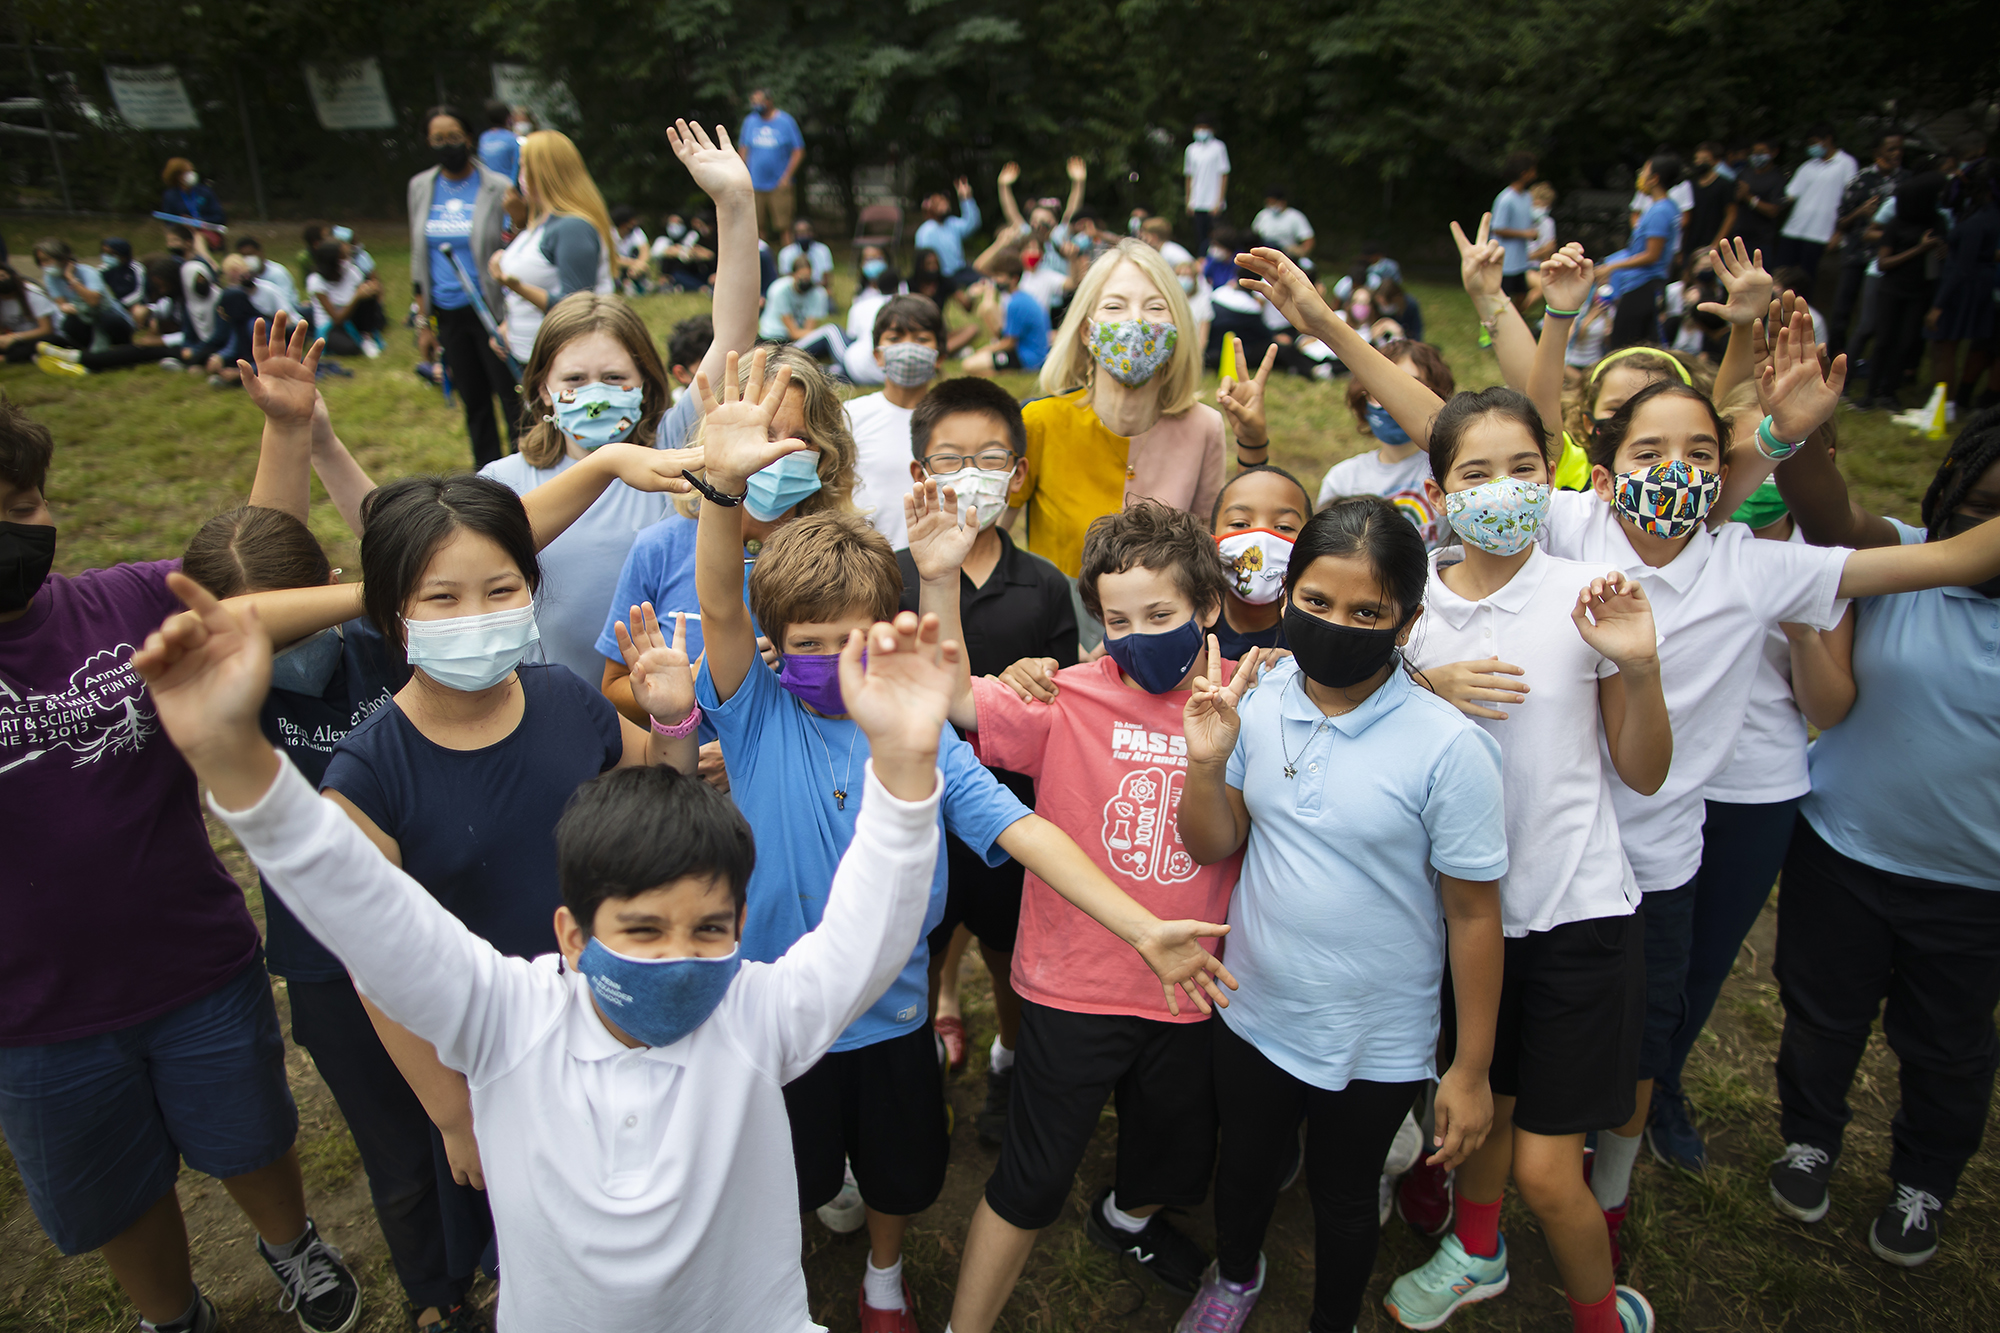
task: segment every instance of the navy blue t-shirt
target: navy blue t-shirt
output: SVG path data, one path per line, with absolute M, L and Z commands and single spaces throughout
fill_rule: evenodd
M 518 667 L 526 705 L 516 731 L 494 745 L 471 751 L 448 750 L 423 737 L 398 706 L 380 708 L 338 744 L 320 787 L 337 791 L 396 841 L 406 871 L 473 932 L 509 956 L 532 957 L 554 951 L 553 914 L 560 901 L 553 827 L 575 788 L 618 763 L 624 751 L 619 719 L 609 702 L 567 668 L 551 664 Z
M 339 650 L 323 688 L 315 694 L 281 688 L 282 674 L 277 674 L 262 711 L 261 728 L 272 744 L 282 749 L 304 776 L 316 786 L 321 782 L 338 743 L 372 714 L 383 707 L 408 678 L 408 667 L 368 620 L 358 617 L 327 633 L 338 637 Z M 281 899 L 264 884 L 267 965 L 271 973 L 300 983 L 341 980 L 346 974 L 341 964 L 297 919 Z M 316 657 L 325 639 L 297 647 L 300 658 Z M 277 673 L 283 673 L 287 663 L 281 657 Z

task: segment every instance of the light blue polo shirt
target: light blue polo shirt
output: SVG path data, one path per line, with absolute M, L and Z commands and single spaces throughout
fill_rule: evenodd
M 1229 914 L 1227 962 L 1240 984 L 1220 1018 L 1281 1068 L 1313 1086 L 1338 1091 L 1355 1079 L 1403 1083 L 1433 1076 L 1446 930 L 1436 871 L 1471 881 L 1497 880 L 1508 870 L 1500 749 L 1496 741 L 1456 708 L 1411 682 L 1400 666 L 1357 710 L 1328 719 L 1305 696 L 1297 665 L 1289 659 L 1271 670 L 1240 706 L 1241 731 L 1227 768 L 1227 785 L 1242 791 L 1251 819 L 1247 848 Z
M 1821 734 L 1808 753 L 1812 790 L 1803 800 L 1800 813 L 1827 843 L 1842 854 L 1879 870 L 1955 885 L 2000 891 L 2000 601 L 1965 588 L 1954 587 L 1858 599 L 1852 665 L 1858 694 L 1845 720 Z M 1892 520 L 1905 545 L 1924 542 L 1925 531 Z
M 747 910 L 741 948 L 745 960 L 772 962 L 821 921 L 835 870 L 852 840 L 871 747 L 853 720 L 816 717 L 779 684 L 777 675 L 757 658 L 731 700 L 720 704 L 705 658 L 696 679 L 697 700 L 722 743 L 733 799 L 755 836 L 756 863 L 747 891 Z M 940 824 L 994 867 L 1007 860 L 996 840 L 1007 827 L 1032 813 L 977 760 L 971 747 L 947 724 L 942 731 L 938 760 L 944 786 Z M 927 1019 L 928 951 L 925 937 L 943 918 L 949 880 L 942 840 L 920 941 L 902 971 L 881 998 L 834 1042 L 833 1051 L 855 1050 L 915 1031 Z M 833 795 L 836 788 L 847 793 L 844 803 Z

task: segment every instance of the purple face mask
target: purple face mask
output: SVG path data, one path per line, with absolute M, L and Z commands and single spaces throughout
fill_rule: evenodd
M 839 715 L 846 711 L 838 674 L 839 656 L 832 654 L 785 654 L 779 676 L 779 685 L 822 715 Z

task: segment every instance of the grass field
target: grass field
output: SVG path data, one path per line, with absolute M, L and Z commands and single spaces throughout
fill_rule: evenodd
M 1630 1281 L 1647 1292 L 1670 1330 L 1988 1330 L 2000 1328 L 2000 1179 L 1989 1154 L 1976 1158 L 1945 1221 L 1946 1244 L 1932 1264 L 1908 1274 L 1875 1261 L 1863 1233 L 1887 1191 L 1888 1120 L 1896 1102 L 1895 1066 L 1876 1038 L 1853 1093 L 1855 1113 L 1828 1220 L 1810 1229 L 1781 1220 L 1767 1204 L 1762 1168 L 1778 1147 L 1770 1066 L 1782 1017 L 1768 968 L 1774 915 L 1768 908 L 1690 1065 L 1690 1086 L 1710 1138 L 1713 1166 L 1701 1179 L 1641 1163 L 1625 1237 Z M 59 445 L 48 491 L 61 528 L 57 567 L 65 571 L 176 554 L 204 518 L 247 497 L 261 420 L 240 392 L 150 367 L 73 380 L 5 366 L 0 390 L 51 427 Z M 1080 1211 L 1110 1175 L 1115 1116 L 1108 1108 L 1065 1219 L 1045 1234 L 1002 1327 L 1043 1332 L 1170 1328 L 1180 1309 L 1082 1240 Z M 471 459 L 460 412 L 412 375 L 413 341 L 398 327 L 382 360 L 349 362 L 356 377 L 323 382 L 339 434 L 377 478 L 465 468 Z M 0 1333 L 105 1333 L 137 1322 L 98 1259 L 57 1256 L 33 1219 L 10 1157 L 0 1156 Z M 406 1327 L 350 1136 L 306 1058 L 289 1051 L 309 1193 L 322 1229 L 350 1254 L 369 1289 L 365 1333 Z M 212 1180 L 184 1172 L 182 1188 L 199 1278 L 237 1333 L 290 1329 L 240 1216 Z M 908 1265 L 926 1330 L 943 1328 L 966 1220 L 993 1162 L 970 1132 L 984 1082 L 972 1071 L 950 1085 L 959 1127 L 945 1196 L 912 1226 Z M 1858 499 L 1873 508 L 1911 521 L 1943 448 L 1872 415 L 1843 419 L 1840 460 Z M 1269 403 L 1275 460 L 1313 485 L 1328 465 L 1363 448 L 1337 386 L 1287 378 L 1274 382 Z M 1526 1210 L 1508 1206 L 1514 1285 L 1507 1297 L 1459 1314 L 1453 1329 L 1517 1330 L 1567 1328 L 1557 1277 Z M 1310 1309 L 1311 1216 L 1302 1191 L 1282 1198 L 1267 1247 L 1273 1277 L 1251 1330 L 1303 1329 Z M 863 1241 L 832 1235 L 808 1218 L 806 1261 L 815 1316 L 835 1329 L 853 1329 Z M 1462 388 L 1498 380 L 1456 283 L 1424 282 L 1412 282 Z M 89 255 L 107 231 L 148 238 L 152 223 L 74 225 L 10 218 L 0 222 L 15 256 L 53 229 Z M 1361 1328 L 1394 1328 L 1377 1303 L 1390 1278 L 1424 1259 L 1428 1245 L 1391 1220 Z M 967 960 L 966 1010 L 977 1050 L 992 1037 L 989 989 L 975 957 Z M 407 232 L 398 223 L 359 228 L 387 276 L 403 273 Z M 313 524 L 336 564 L 357 570 L 356 545 L 328 504 L 317 504 Z M 706 305 L 699 297 L 647 297 L 636 303 L 656 334 Z M 254 874 L 221 832 L 216 839 L 261 919 Z M 291 252 L 294 224 L 260 229 L 272 255 Z M 1186 1222 L 1206 1242 L 1212 1237 L 1206 1208 Z M 1021 396 L 1033 390 L 1027 376 L 1002 381 Z

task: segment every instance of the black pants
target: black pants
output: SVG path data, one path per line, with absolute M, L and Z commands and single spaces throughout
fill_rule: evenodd
M 1390 1084 L 1356 1080 L 1338 1092 L 1316 1088 L 1285 1072 L 1219 1019 L 1212 1021 L 1215 1083 L 1220 1121 L 1220 1162 L 1214 1185 L 1218 1263 L 1222 1276 L 1237 1283 L 1256 1280 L 1259 1255 L 1283 1178 L 1292 1162 L 1299 1122 L 1309 1125 L 1304 1167 L 1315 1218 L 1315 1270 L 1311 1333 L 1345 1333 L 1355 1325 L 1379 1244 L 1378 1181 L 1395 1133 L 1424 1085 L 1420 1082 Z
M 1802 269 L 1810 280 L 1816 280 L 1818 267 L 1826 248 L 1826 242 L 1814 242 L 1797 237 L 1781 236 L 1778 242 L 1773 273 L 1777 268 L 1792 266 Z M 1802 295 L 1811 295 L 1810 285 Z
M 1205 365 L 1212 370 L 1219 367 L 1222 350 L 1229 335 L 1236 335 L 1242 342 L 1244 364 L 1253 375 L 1273 340 L 1272 332 L 1258 314 L 1230 309 L 1217 303 L 1213 311 L 1207 348 L 1205 352 Z
M 1828 315 L 1828 355 L 1835 356 L 1847 350 L 1849 330 L 1858 317 L 1867 265 L 1865 254 L 1842 264 L 1835 300 Z M 1856 346 L 1863 340 L 1866 330 L 1856 330 Z M 1859 242 L 1850 242 L 1850 254 L 1859 253 Z
M 1913 289 L 1892 287 L 1885 279 L 1878 291 L 1875 324 L 1875 340 L 1868 394 L 1873 398 L 1895 397 L 1907 373 L 1915 368 L 1920 353 L 1923 319 L 1930 306 L 1934 288 L 1928 283 Z
M 381 1043 L 350 981 L 342 979 L 328 982 L 288 982 L 294 1041 L 307 1051 L 334 1096 L 352 1134 L 368 1178 L 372 1200 L 397 1276 L 410 1302 L 447 1309 L 461 1300 L 472 1273 L 469 1266 L 455 1278 L 449 1265 L 433 1158 L 431 1121 Z
M 122 345 L 132 343 L 133 329 L 131 323 L 113 319 L 97 321 L 83 314 L 68 314 L 61 316 L 55 327 L 62 335 L 60 340 L 75 348 L 87 351 L 91 349 L 100 333 L 110 345 Z
M 1776 1068 L 1783 1137 L 1837 1155 L 1850 1111 L 1846 1097 L 1879 1007 L 1888 1044 L 1899 1060 L 1900 1105 L 1892 1123 L 1891 1177 L 1949 1202 L 1965 1164 L 1979 1148 L 2000 1055 L 1993 1014 L 2000 1001 L 2000 892 L 1927 881 L 1875 869 L 1836 852 L 1802 817 L 1796 827 L 1781 881 L 1775 971 L 1786 1016 Z
M 461 400 L 472 445 L 475 470 L 503 456 L 494 411 L 494 397 L 500 398 L 500 420 L 504 421 L 510 446 L 518 443 L 520 413 L 515 380 L 506 363 L 492 350 L 486 330 L 470 306 L 436 310 L 438 344 Z
M 1206 259 L 1211 237 L 1216 225 L 1223 215 L 1219 212 L 1203 210 L 1189 212 L 1194 244 L 1191 248 L 1198 264 Z
M 1628 346 L 1659 343 L 1661 339 L 1659 314 L 1665 285 L 1662 279 L 1654 279 L 1628 291 L 1618 300 L 1605 347 L 1607 353 Z

